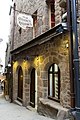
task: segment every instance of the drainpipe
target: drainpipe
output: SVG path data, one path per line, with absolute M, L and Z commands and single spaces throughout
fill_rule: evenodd
M 70 63 L 69 61 L 70 66 L 69 64 L 70 72 L 70 90 L 71 94 L 70 92 L 71 96 L 71 110 L 73 111 L 75 107 L 75 100 L 74 87 L 74 71 L 73 58 L 73 40 L 72 27 L 72 19 L 71 15 L 72 17 L 71 13 L 72 15 L 71 10 L 71 1 L 69 0 L 67 0 L 67 17 L 68 29 L 70 38 L 69 43 L 69 59 Z
M 74 0 L 71 0 L 71 4 L 72 14 L 72 22 L 73 34 L 72 32 L 73 36 L 72 35 L 73 39 L 73 55 L 74 69 L 74 73 L 75 87 L 74 85 L 75 89 L 75 107 L 76 111 L 75 112 L 75 116 L 76 120 L 80 120 L 80 87 L 79 72 L 79 63 L 78 48 L 78 41 L 77 26 L 77 13 L 76 9 L 77 11 L 76 6 L 76 2 L 78 1 Z

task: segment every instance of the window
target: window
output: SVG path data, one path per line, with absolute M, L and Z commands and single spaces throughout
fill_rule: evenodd
M 57 101 L 59 101 L 60 97 L 60 72 L 59 68 L 57 64 L 52 64 L 49 69 L 48 72 L 48 98 L 53 99 Z
M 17 99 L 21 102 L 22 102 L 23 96 L 23 72 L 21 67 L 20 65 L 18 72 L 18 98 Z
M 21 36 L 22 31 L 21 26 L 19 29 L 19 33 Z
M 54 27 L 55 25 L 55 4 L 54 6 L 55 2 L 54 0 L 53 1 L 49 3 L 49 18 L 50 28 Z
M 33 15 L 33 38 L 37 36 L 37 10 Z

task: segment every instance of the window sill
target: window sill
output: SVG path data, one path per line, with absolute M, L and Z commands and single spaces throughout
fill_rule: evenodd
M 57 99 L 53 97 L 49 96 L 48 97 L 49 99 L 59 103 L 60 101 L 60 99 Z
M 59 111 L 63 111 L 67 112 L 69 109 L 66 108 L 62 108 L 64 107 L 60 105 L 60 103 L 53 101 L 49 99 L 39 98 L 39 101 L 43 104 L 47 106 L 51 107 Z

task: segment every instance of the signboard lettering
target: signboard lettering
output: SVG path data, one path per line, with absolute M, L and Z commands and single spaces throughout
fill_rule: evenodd
M 17 23 L 21 28 L 26 29 L 28 27 L 33 27 L 33 19 L 31 15 L 21 14 L 22 13 L 18 14 L 17 19 Z

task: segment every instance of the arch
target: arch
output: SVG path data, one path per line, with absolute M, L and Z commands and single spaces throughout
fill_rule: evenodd
M 59 61 L 58 58 L 52 56 L 48 56 L 46 60 L 45 58 L 44 64 L 45 62 L 44 69 L 44 70 L 48 71 L 49 67 L 54 63 L 58 65 L 59 65 Z M 48 58 L 49 61 L 47 61 Z
M 49 84 L 49 80 L 48 82 L 49 79 L 48 72 L 51 65 L 56 64 L 58 67 L 59 69 L 59 60 L 55 57 L 51 56 L 47 56 L 49 57 L 46 57 L 44 61 L 43 60 L 42 68 L 40 72 L 40 77 L 42 89 L 44 90 L 44 94 L 43 92 L 42 95 L 44 98 L 50 98 L 48 97 L 49 93 L 49 88 L 48 90 Z M 59 89 L 59 93 L 60 93 L 60 87 Z M 59 96 L 60 96 L 61 95 L 59 95 Z

